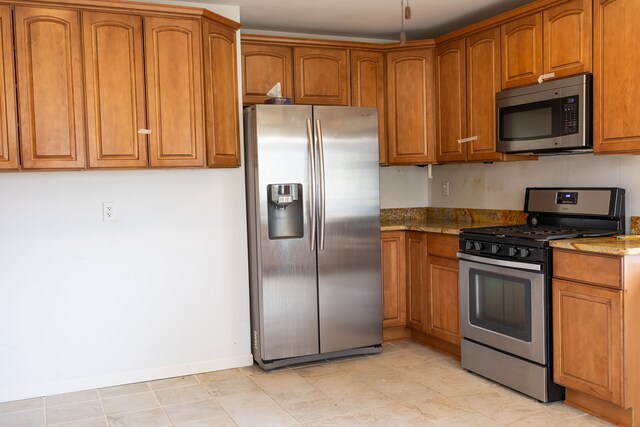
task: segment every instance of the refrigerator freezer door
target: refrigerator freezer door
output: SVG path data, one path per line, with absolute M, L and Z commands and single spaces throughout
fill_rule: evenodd
M 250 242 L 256 237 L 254 247 L 250 247 L 252 279 L 252 318 L 254 355 L 259 346 L 259 357 L 264 361 L 315 354 L 319 353 L 316 266 L 316 254 L 311 245 L 311 179 L 310 146 L 307 121 L 312 119 L 312 108 L 308 106 L 292 106 L 258 105 L 249 110 L 247 121 L 247 172 L 250 221 L 256 221 L 254 225 L 249 224 Z M 268 205 L 269 201 L 268 184 L 291 183 L 302 184 L 297 196 L 303 200 L 303 238 L 270 239 L 268 228 Z M 253 203 L 254 215 L 250 214 Z
M 379 178 L 377 112 L 370 108 L 332 107 L 314 107 L 314 123 L 318 152 L 318 287 L 320 327 L 320 352 L 325 353 L 380 344 L 382 340 L 382 290 L 380 272 Z

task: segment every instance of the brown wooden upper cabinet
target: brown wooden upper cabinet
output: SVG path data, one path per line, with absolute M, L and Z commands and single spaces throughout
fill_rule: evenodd
M 240 166 L 240 140 L 238 110 L 236 51 L 236 32 L 206 18 L 203 22 L 204 40 L 204 69 L 206 142 L 207 146 L 207 167 L 235 167 Z
M 80 12 L 76 10 L 15 6 L 14 16 L 19 108 L 21 161 L 23 169 L 79 169 L 85 167 L 84 100 L 84 90 L 82 66 Z
M 264 103 L 267 99 L 266 93 L 277 83 L 281 83 L 283 97 L 292 98 L 293 67 L 292 69 L 293 53 L 292 48 L 287 46 L 257 44 L 247 42 L 241 44 L 242 54 L 243 85 L 243 104 L 255 104 Z
M 294 99 L 296 104 L 331 105 L 347 106 L 349 102 L 349 66 L 347 49 L 315 47 L 293 47 L 294 59 Z
M 386 116 L 385 105 L 385 58 L 384 53 L 380 52 L 359 50 L 353 50 L 350 52 L 351 64 L 351 92 L 352 96 L 351 105 L 359 107 L 374 107 L 378 109 L 379 150 L 379 164 L 387 164 Z
M 202 54 L 201 21 L 189 19 L 173 19 L 157 17 L 145 17 L 145 39 L 147 86 L 150 136 L 150 165 L 157 167 L 186 166 L 205 166 L 204 131 Z
M 394 51 L 387 54 L 388 149 L 388 164 L 426 164 L 435 162 L 435 136 L 434 121 L 433 64 L 434 48 L 421 48 L 415 49 Z
M 16 91 L 14 73 L 13 38 L 11 24 L 11 12 L 10 7 L 4 5 L 0 7 L 0 35 L 2 38 L 2 44 L 0 44 L 0 63 L 2 67 L 0 73 L 0 170 L 14 170 L 18 169 L 18 143 L 17 128 Z
M 467 146 L 461 143 L 466 134 L 466 70 L 465 39 L 461 38 L 438 46 L 436 59 L 437 127 L 437 152 L 436 157 L 438 162 L 457 161 L 466 161 Z
M 640 152 L 640 79 L 640 41 L 636 19 L 630 18 L 640 16 L 640 2 L 636 0 L 595 1 L 594 22 L 594 110 L 593 125 L 594 151 L 599 154 Z
M 87 136 L 90 167 L 146 167 L 148 163 L 146 126 L 146 103 L 145 99 L 142 18 L 138 16 L 89 12 L 83 12 L 83 21 L 85 79 L 86 85 Z
M 438 46 L 438 52 L 436 69 L 437 77 L 437 110 L 438 130 L 437 159 L 438 163 L 472 161 L 495 161 L 504 159 L 504 155 L 496 152 L 495 121 L 495 95 L 500 89 L 500 28 L 494 28 L 462 39 L 454 40 Z
M 502 42 L 502 89 L 536 83 L 541 75 L 547 75 L 546 79 L 555 78 L 591 71 L 591 0 L 573 0 L 547 9 L 542 12 L 524 16 L 501 26 Z

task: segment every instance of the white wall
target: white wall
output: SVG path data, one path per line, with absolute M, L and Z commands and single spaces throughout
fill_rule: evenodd
M 524 191 L 527 186 L 610 186 L 626 188 L 626 216 L 640 215 L 640 157 L 631 155 L 623 156 L 596 156 L 590 154 L 543 157 L 536 161 L 531 161 L 485 164 L 460 164 L 435 166 L 433 170 L 434 179 L 429 183 L 429 207 L 457 207 L 495 209 L 513 209 L 522 210 L 524 202 Z M 443 197 L 441 188 L 444 181 L 449 181 L 450 191 L 449 197 Z
M 401 166 L 397 167 L 380 167 L 380 200 L 381 208 L 396 208 L 419 207 L 427 206 L 428 202 L 429 189 L 427 171 L 427 167 L 407 166 Z
M 244 172 L 244 168 L 215 170 L 166 170 L 9 173 L 0 176 L 0 402 L 17 399 L 246 365 L 251 363 L 244 181 Z M 112 223 L 102 222 L 102 201 L 116 201 L 118 208 L 118 220 Z M 238 21 L 238 7 L 222 7 L 214 10 Z

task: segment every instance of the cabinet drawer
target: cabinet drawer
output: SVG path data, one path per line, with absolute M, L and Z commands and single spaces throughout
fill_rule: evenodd
M 459 245 L 459 236 L 455 235 L 442 234 L 438 233 L 429 233 L 427 239 L 427 250 L 428 254 L 453 259 L 457 259 L 456 253 L 457 253 Z
M 614 256 L 609 256 L 572 251 L 566 251 L 554 249 L 553 254 L 553 274 L 555 278 L 559 278 L 619 289 L 623 289 L 623 258 Z

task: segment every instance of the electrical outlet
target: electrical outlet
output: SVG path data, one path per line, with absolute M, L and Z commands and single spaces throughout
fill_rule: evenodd
M 106 222 L 111 222 L 116 220 L 117 218 L 117 207 L 116 202 L 103 202 L 103 221 Z
M 449 196 L 450 192 L 450 188 L 449 181 L 447 180 L 445 181 L 443 181 L 441 191 L 442 196 L 447 197 Z

